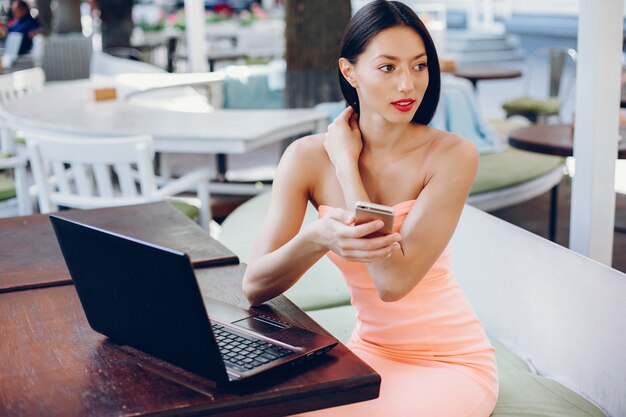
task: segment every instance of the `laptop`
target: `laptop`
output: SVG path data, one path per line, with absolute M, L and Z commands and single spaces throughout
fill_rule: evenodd
M 202 296 L 188 254 L 163 247 L 55 215 L 49 215 L 52 225 L 87 319 L 92 329 L 108 337 L 115 342 L 133 347 L 221 384 L 246 380 L 277 368 L 310 360 L 332 349 L 338 342 L 334 338 L 312 332 L 276 318 Z M 213 268 L 235 268 L 240 272 L 243 266 L 226 266 Z

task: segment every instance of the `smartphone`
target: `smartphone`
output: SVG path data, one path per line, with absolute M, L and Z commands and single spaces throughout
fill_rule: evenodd
M 365 237 L 374 237 L 386 235 L 393 232 L 393 228 L 395 216 L 395 209 L 389 206 L 368 202 L 357 201 L 355 204 L 355 224 L 360 224 L 367 223 L 374 220 L 382 220 L 384 224 L 383 228 Z

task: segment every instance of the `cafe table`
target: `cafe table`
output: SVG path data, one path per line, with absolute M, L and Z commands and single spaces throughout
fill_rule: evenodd
M 76 135 L 97 135 L 116 136 L 134 134 L 148 134 L 154 137 L 156 151 L 165 153 L 224 154 L 239 154 L 292 137 L 305 135 L 312 132 L 324 132 L 327 125 L 327 114 L 312 109 L 238 110 L 206 108 L 195 111 L 178 111 L 135 105 L 130 99 L 155 90 L 202 84 L 202 77 L 175 77 L 179 74 L 135 74 L 135 81 L 123 83 L 119 77 L 110 79 L 61 81 L 47 84 L 43 90 L 6 102 L 0 110 L 0 116 L 16 127 L 49 130 Z M 94 100 L 94 87 L 110 86 L 117 88 L 117 99 L 102 101 Z M 206 84 L 215 81 L 215 76 L 206 73 Z
M 474 65 L 466 65 L 460 66 L 452 72 L 453 75 L 467 79 L 472 83 L 474 90 L 476 90 L 478 82 L 482 80 L 497 80 L 517 78 L 522 77 L 522 72 L 518 69 L 493 66 L 479 65 L 472 64 Z
M 573 128 L 571 124 L 559 124 L 555 125 L 537 124 L 516 129 L 510 132 L 508 140 L 509 144 L 514 147 L 523 150 L 551 155 L 567 157 L 573 156 Z M 556 232 L 557 200 L 557 185 L 552 190 L 551 196 L 550 211 L 550 230 L 549 235 L 551 240 L 554 241 Z M 626 159 L 626 129 L 620 128 L 621 139 L 618 144 L 617 159 Z M 621 227 L 616 227 L 616 231 L 624 231 L 625 229 Z
M 511 131 L 509 135 L 509 144 L 514 147 L 529 151 L 559 156 L 573 156 L 573 129 L 571 124 L 562 124 L 552 125 L 539 124 L 528 126 Z M 619 130 L 622 137 L 618 144 L 618 153 L 617 157 L 620 159 L 626 159 L 626 139 L 624 139 L 626 132 L 623 128 Z
M 224 416 L 281 416 L 377 398 L 380 385 L 380 376 L 341 343 L 327 354 L 311 362 L 275 372 L 244 386 L 217 386 L 211 381 L 127 346 L 121 345 L 90 329 L 46 215 L 0 219 L 0 233 L 10 228 L 13 241 L 0 245 L 0 280 L 6 290 L 0 293 L 0 417 L 51 417 Z M 208 261 L 215 257 L 220 261 L 194 270 L 205 303 L 214 299 L 257 310 L 263 314 L 319 332 L 326 332 L 285 297 L 281 296 L 259 307 L 250 307 L 240 288 L 245 265 L 238 263 L 220 243 L 197 235 L 203 231 L 186 217 L 177 215 L 167 202 L 135 206 L 62 212 L 64 216 L 153 242 L 186 249 L 193 259 Z M 160 235 L 154 226 L 164 220 L 174 222 Z M 14 276 L 10 280 L 5 280 L 7 270 Z

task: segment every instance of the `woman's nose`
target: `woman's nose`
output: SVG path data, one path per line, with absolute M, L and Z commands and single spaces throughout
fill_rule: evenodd
M 412 91 L 414 88 L 414 84 L 411 75 L 410 69 L 400 69 L 398 76 L 398 90 L 403 92 Z

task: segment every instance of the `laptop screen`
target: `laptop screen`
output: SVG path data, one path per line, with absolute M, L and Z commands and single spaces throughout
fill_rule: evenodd
M 189 258 L 186 254 L 52 215 L 51 221 L 67 265 L 89 323 L 93 329 L 109 337 L 117 343 L 129 345 L 218 382 L 227 380 L 226 372 L 211 330 L 211 326 Z

